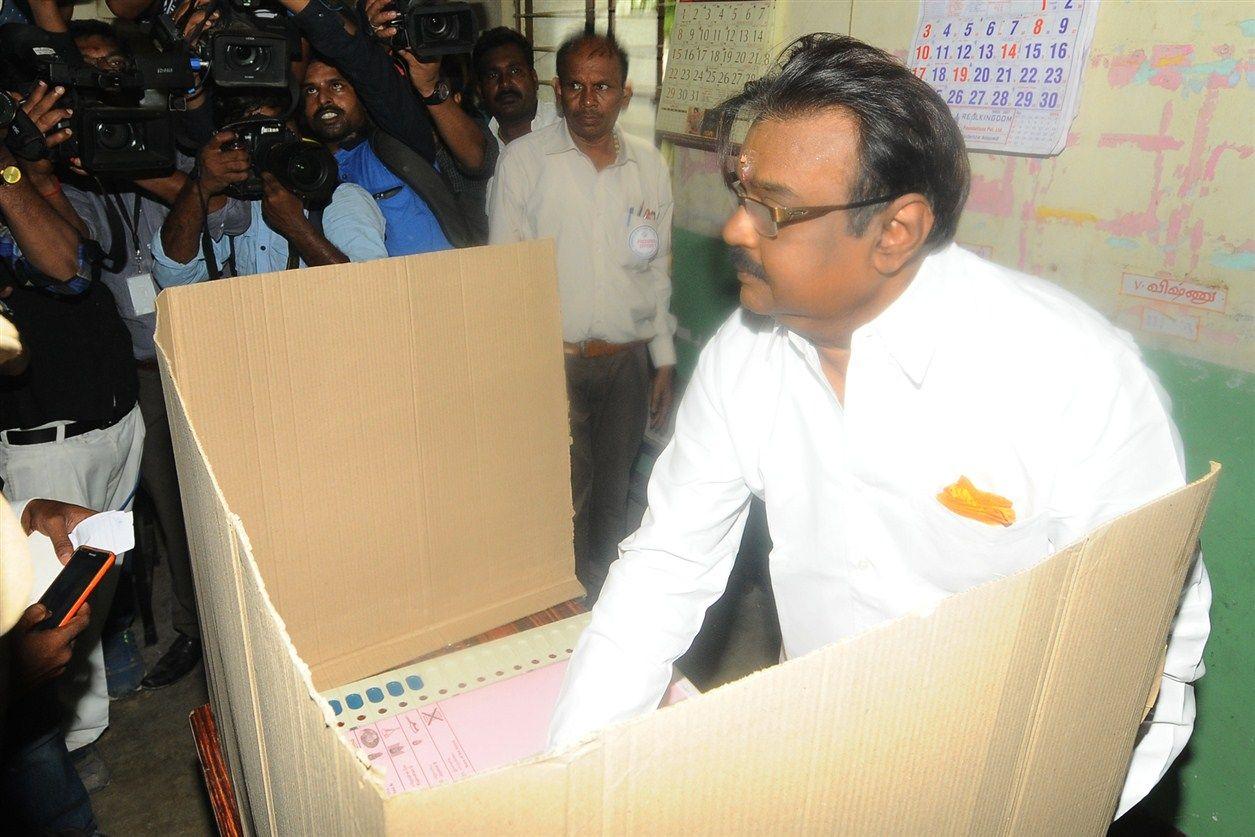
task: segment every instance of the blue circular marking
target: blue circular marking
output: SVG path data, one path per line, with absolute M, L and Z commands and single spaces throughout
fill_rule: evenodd
M 417 691 L 422 689 L 424 684 L 422 678 L 416 675 L 410 675 L 405 678 L 407 684 L 411 690 Z
M 391 696 L 398 697 L 404 693 L 404 688 L 399 681 L 389 681 L 386 685 L 387 691 Z
M 373 703 L 377 703 L 381 702 L 383 698 L 383 691 L 377 687 L 372 687 L 367 689 L 366 694 L 367 698 Z
M 364 703 L 362 697 L 357 693 L 352 693 L 345 696 L 345 701 L 348 707 L 353 710 L 360 709 Z
M 338 700 L 333 699 L 329 701 L 329 702 L 334 714 L 338 716 L 342 713 L 342 706 Z

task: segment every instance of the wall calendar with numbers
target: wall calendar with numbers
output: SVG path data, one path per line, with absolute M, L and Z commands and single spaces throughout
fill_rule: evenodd
M 939 92 L 961 127 L 970 150 L 1045 155 L 1058 154 L 1064 147 L 1068 129 L 1078 109 L 1082 71 L 1092 38 L 1099 0 L 924 0 L 907 62 L 915 74 Z
M 700 145 L 714 143 L 718 127 L 718 114 L 714 109 L 725 100 L 742 92 L 746 83 L 767 73 L 776 58 L 774 27 L 776 0 L 680 0 L 676 6 L 667 66 L 658 109 L 657 130 L 676 141 Z

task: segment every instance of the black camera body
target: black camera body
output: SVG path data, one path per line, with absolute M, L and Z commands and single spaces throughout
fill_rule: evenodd
M 473 10 L 467 2 L 432 2 L 428 0 L 398 0 L 396 7 L 401 16 L 397 24 L 397 33 L 392 40 L 393 47 L 410 49 L 418 58 L 434 58 L 452 54 L 470 54 L 477 36 L 477 26 Z
M 177 50 L 169 53 L 136 57 L 126 71 L 105 73 L 88 67 L 74 68 L 62 63 L 47 64 L 39 75 L 51 85 L 64 85 L 69 93 L 66 102 L 75 111 L 68 121 L 73 135 L 59 148 L 66 157 L 76 156 L 81 158 L 84 169 L 95 174 L 130 173 L 168 169 L 174 166 L 176 159 L 175 130 L 171 110 L 173 97 L 181 109 L 183 103 L 182 94 L 195 83 L 186 51 Z
M 289 20 L 268 10 L 255 10 L 252 5 L 242 5 L 249 0 L 237 0 L 235 6 L 227 10 L 225 23 L 216 26 L 209 32 L 204 49 L 214 84 L 222 89 L 243 88 L 267 88 L 288 89 L 290 80 L 290 61 L 300 56 L 299 34 Z
M 236 138 L 224 147 L 239 148 L 249 152 L 251 171 L 248 179 L 229 188 L 227 193 L 242 200 L 260 200 L 263 194 L 262 173 L 270 173 L 284 186 L 303 200 L 316 205 L 326 205 L 339 182 L 339 170 L 334 156 L 323 145 L 303 139 L 280 119 L 267 117 L 248 117 L 223 127 L 235 133 Z
M 64 55 L 41 29 L 13 23 L 0 28 L 0 51 L 12 70 L 5 73 L 18 89 L 27 89 L 38 80 L 67 89 L 60 103 L 72 109 L 74 114 L 55 129 L 71 128 L 71 137 L 55 149 L 60 158 L 80 157 L 84 169 L 93 174 L 127 173 L 167 170 L 175 165 L 176 155 L 172 109 L 184 107 L 184 92 L 194 84 L 193 62 L 186 49 L 178 48 L 158 54 L 137 56 L 115 71 L 100 70 L 85 64 L 78 54 Z

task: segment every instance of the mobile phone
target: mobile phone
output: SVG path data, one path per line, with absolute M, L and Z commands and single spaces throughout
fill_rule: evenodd
M 75 616 L 116 562 L 114 553 L 82 545 L 75 550 L 70 559 L 50 585 L 39 600 L 49 611 L 49 615 L 37 625 L 37 629 L 61 628 Z

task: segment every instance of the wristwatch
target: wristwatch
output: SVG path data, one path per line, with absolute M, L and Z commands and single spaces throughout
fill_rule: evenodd
M 451 94 L 451 89 L 446 81 L 440 80 L 437 84 L 432 94 L 422 99 L 423 104 L 427 106 L 434 106 L 442 104 L 450 98 Z
M 22 177 L 21 169 L 15 165 L 8 165 L 0 169 L 0 178 L 5 183 L 10 185 L 18 183 Z

